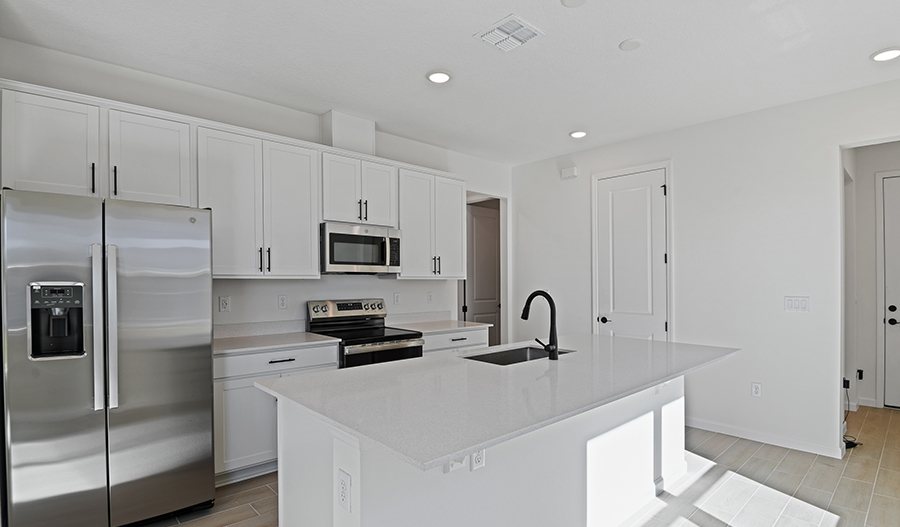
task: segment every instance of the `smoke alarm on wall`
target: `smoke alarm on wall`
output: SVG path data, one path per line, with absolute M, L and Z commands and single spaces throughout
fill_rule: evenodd
M 522 45 L 543 33 L 538 30 L 514 14 L 512 14 L 486 29 L 475 34 L 474 36 L 491 45 L 503 51 L 509 51 Z

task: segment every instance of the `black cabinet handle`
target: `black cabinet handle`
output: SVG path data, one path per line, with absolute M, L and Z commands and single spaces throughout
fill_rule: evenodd
M 892 325 L 896 325 L 898 322 L 896 319 L 892 318 L 888 320 L 888 324 Z
M 600 317 L 599 320 L 601 323 L 606 324 L 607 322 L 611 322 L 613 320 L 606 318 L 608 317 L 602 316 L 604 317 Z
M 270 359 L 269 364 L 273 364 L 280 363 L 291 362 L 295 361 L 295 358 L 290 358 L 275 360 L 271 360 Z
M 437 274 L 442 274 L 441 267 L 441 257 L 439 256 L 437 257 L 437 261 L 438 267 Z
M 267 248 L 267 272 L 271 272 L 271 248 Z
M 365 208 L 364 221 L 368 221 L 368 202 L 366 199 L 364 202 Z
M 362 199 L 358 200 L 358 205 L 359 209 L 358 218 L 361 222 L 363 218 L 362 209 Z
M 466 337 L 463 337 L 459 338 L 453 338 L 452 337 L 451 342 L 464 341 L 468 339 Z
M 114 195 L 117 195 L 117 166 L 114 166 L 114 186 L 113 191 L 114 189 Z
M 435 256 L 434 255 L 432 259 L 433 267 L 433 271 L 432 269 L 433 274 L 437 275 L 437 257 Z
M 263 260 L 262 247 L 260 247 L 258 251 L 259 257 L 259 272 L 263 272 Z
M 91 188 L 91 192 L 92 194 L 96 193 L 95 182 L 95 163 L 91 163 L 91 175 L 92 179 Z

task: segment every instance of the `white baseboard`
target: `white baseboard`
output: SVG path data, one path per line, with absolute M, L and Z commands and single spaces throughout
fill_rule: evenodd
M 882 407 L 876 403 L 878 402 L 875 399 L 863 398 L 862 397 L 858 399 L 857 408 L 860 406 L 863 406 L 879 408 Z
M 223 486 L 235 483 L 277 471 L 278 466 L 276 460 L 228 472 L 216 474 L 215 479 L 215 484 L 217 488 Z
M 814 443 L 762 433 L 755 431 L 685 416 L 685 424 L 688 426 L 730 435 L 783 447 L 822 455 L 838 459 L 842 457 L 840 444 L 826 445 Z

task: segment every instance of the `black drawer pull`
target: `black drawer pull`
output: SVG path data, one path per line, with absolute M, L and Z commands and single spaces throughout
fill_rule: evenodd
M 271 360 L 270 359 L 269 364 L 274 364 L 279 363 L 292 362 L 296 360 L 296 359 L 292 357 L 292 358 L 281 359 L 277 360 Z
M 462 337 L 460 338 L 455 338 L 451 339 L 451 342 L 464 341 L 468 339 L 466 337 Z

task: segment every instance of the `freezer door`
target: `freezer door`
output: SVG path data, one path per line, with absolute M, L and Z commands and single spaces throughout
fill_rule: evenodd
M 3 388 L 6 518 L 1 523 L 10 527 L 67 526 L 92 527 L 107 526 L 106 418 L 104 410 L 103 343 L 95 337 L 95 323 L 102 323 L 102 291 L 102 260 L 102 201 L 96 198 L 4 190 L 0 199 L 0 244 L 2 283 Z
M 210 211 L 107 199 L 105 205 L 107 268 L 109 410 L 108 415 L 110 499 L 110 524 L 115 527 L 212 500 L 214 496 L 214 475 L 212 433 L 213 393 L 211 339 L 212 329 Z

